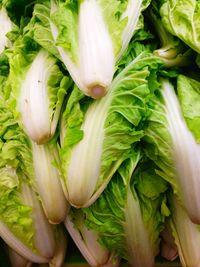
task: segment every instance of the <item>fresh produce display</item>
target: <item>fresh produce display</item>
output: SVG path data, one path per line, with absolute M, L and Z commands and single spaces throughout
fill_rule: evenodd
M 200 0 L 79 0 L 0 0 L 0 239 L 0 244 L 4 252 L 0 254 L 0 262 L 6 259 L 5 267 L 41 266 L 62 267 L 68 264 L 69 251 L 73 247 L 75 257 L 80 254 L 89 265 L 95 267 L 117 267 L 124 263 L 134 267 L 155 267 L 159 258 L 166 262 L 177 260 L 184 267 L 200 267 L 200 65 Z
M 103 0 L 79 1 L 54 1 L 56 0 L 48 1 L 45 0 L 35 5 L 33 16 L 31 21 L 30 28 L 33 37 L 41 46 L 54 51 L 64 64 L 78 87 L 86 94 L 95 98 L 99 98 L 105 95 L 113 78 L 117 63 L 125 51 L 134 33 L 142 26 L 141 19 L 141 12 L 149 5 L 150 0 L 107 1 Z

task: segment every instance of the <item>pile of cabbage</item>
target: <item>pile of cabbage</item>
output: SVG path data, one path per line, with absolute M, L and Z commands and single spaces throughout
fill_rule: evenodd
M 54 267 L 61 267 L 67 259 L 68 241 L 69 235 L 90 266 L 118 267 L 121 262 L 127 262 L 134 267 L 154 267 L 158 255 L 173 262 L 178 256 L 183 267 L 200 267 L 200 82 L 200 0 L 170 0 L 15 0 L 0 0 L 0 238 L 5 242 L 12 267 L 30 266 L 34 263 Z

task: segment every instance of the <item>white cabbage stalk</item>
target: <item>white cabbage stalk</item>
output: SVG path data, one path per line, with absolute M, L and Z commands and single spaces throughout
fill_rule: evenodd
M 122 15 L 121 19 L 128 18 L 128 22 L 123 32 L 122 37 L 122 47 L 120 52 L 118 56 L 118 60 L 121 57 L 127 48 L 130 41 L 137 26 L 141 10 L 142 2 L 142 0 L 129 0 L 128 3 L 128 5 L 126 11 Z
M 173 87 L 168 81 L 164 80 L 162 82 L 162 93 L 164 98 L 166 109 L 166 115 L 168 122 L 169 126 L 169 130 L 172 140 L 173 145 L 172 148 L 177 175 L 177 181 L 180 188 L 180 196 L 183 202 L 189 216 L 194 223 L 200 223 L 200 190 L 199 186 L 200 182 L 200 144 L 197 144 L 193 135 L 189 130 L 183 117 L 181 113 L 180 107 Z
M 35 194 L 31 188 L 28 185 L 24 184 L 22 186 L 22 191 L 20 196 L 24 204 L 32 208 L 32 214 L 33 226 L 35 231 L 34 240 L 34 244 L 36 248 L 36 251 L 33 251 L 28 247 L 13 234 L 7 227 L 4 223 L 0 222 L 0 235 L 9 246 L 19 254 L 23 257 L 32 262 L 39 263 L 48 263 L 54 254 L 55 248 L 55 239 L 53 230 L 52 226 L 48 223 L 41 206 Z
M 61 110 L 57 110 L 57 112 L 54 116 L 53 120 L 51 120 L 49 108 L 48 84 L 48 80 L 51 74 L 51 69 L 55 63 L 55 59 L 50 60 L 49 55 L 45 50 L 40 50 L 37 56 L 36 56 L 27 73 L 24 81 L 23 81 L 17 107 L 22 116 L 22 121 L 26 131 L 31 138 L 37 143 L 41 143 L 45 142 L 52 137 L 55 131 L 59 117 L 58 115 Z
M 13 248 L 8 247 L 9 259 L 12 267 L 30 267 L 32 266 L 32 262 L 31 262 L 17 253 L 17 252 L 12 249 Z
M 58 223 L 63 222 L 65 218 L 69 209 L 69 205 L 66 199 L 62 189 L 61 180 L 60 176 L 59 171 L 56 167 L 55 164 L 59 162 L 59 158 L 57 148 L 55 144 L 55 146 L 50 144 L 38 145 L 32 142 L 32 148 L 33 158 L 35 173 L 36 185 L 44 210 L 49 222 L 54 223 Z
M 12 23 L 6 12 L 5 8 L 2 7 L 0 10 L 0 26 L 0 53 L 2 53 L 6 47 L 10 47 L 11 46 L 11 42 L 9 40 L 6 36 L 7 33 L 12 30 Z
M 106 116 L 111 99 L 108 95 L 100 101 L 96 101 L 89 107 L 85 116 L 84 121 L 81 128 L 84 132 L 84 138 L 73 148 L 67 170 L 66 188 L 68 193 L 67 198 L 69 200 L 70 204 L 76 207 L 86 207 L 93 203 L 105 187 L 105 184 L 101 187 L 94 193 L 99 177 L 104 136 L 104 127 Z M 95 158 L 95 164 L 93 163 Z
M 88 91 L 87 93 L 90 94 L 96 98 L 103 96 L 106 92 L 106 87 L 111 83 L 112 79 L 115 69 L 114 54 L 114 50 L 112 45 L 112 41 L 105 23 L 99 6 L 97 0 L 92 0 L 88 1 L 84 1 L 80 6 L 79 23 L 79 55 L 80 65 L 79 69 L 81 80 L 84 85 Z
M 94 231 L 90 230 L 85 226 L 84 222 L 84 218 L 80 216 L 79 219 L 78 228 L 80 229 L 77 229 L 75 224 L 73 223 L 73 219 L 68 216 L 67 217 L 64 223 L 70 235 L 83 256 L 90 266 L 95 267 L 118 267 L 119 265 L 119 260 L 115 258 L 114 260 L 113 256 L 112 253 L 111 253 L 106 249 L 99 244 L 98 239 L 99 238 L 98 234 Z
M 139 201 L 136 197 L 136 194 L 133 193 L 128 185 L 127 198 L 127 202 L 124 213 L 125 213 L 125 218 L 124 229 L 126 238 L 127 250 L 129 254 L 128 257 L 129 263 L 134 267 L 151 267 L 155 266 L 155 261 L 154 259 L 158 251 L 153 251 L 155 250 L 152 245 L 150 241 L 149 234 L 147 228 L 144 224 L 140 207 Z
M 103 16 L 100 4 L 95 0 L 85 0 L 80 3 L 79 11 L 78 34 L 78 50 L 77 54 L 78 62 L 74 63 L 71 59 L 69 54 L 61 47 L 57 46 L 59 52 L 62 60 L 66 66 L 70 74 L 77 85 L 85 94 L 97 99 L 105 95 L 113 78 L 115 70 L 115 65 L 117 61 L 122 55 L 126 49 L 136 28 L 139 18 L 142 4 L 142 0 L 129 0 L 127 9 L 122 15 L 121 19 L 127 18 L 127 24 L 122 33 L 122 47 L 117 56 L 115 55 L 113 41 Z M 58 28 L 50 21 L 52 35 L 55 41 L 56 41 L 58 34 Z M 53 14 L 58 8 L 54 0 L 51 0 L 51 14 Z
M 200 265 L 200 255 L 199 251 L 200 243 L 200 230 L 199 225 L 192 223 L 192 222 L 183 208 L 175 197 L 174 198 L 173 202 L 174 208 L 172 214 L 172 222 L 173 232 L 176 244 L 178 248 L 178 251 L 181 262 L 183 267 L 199 267 Z

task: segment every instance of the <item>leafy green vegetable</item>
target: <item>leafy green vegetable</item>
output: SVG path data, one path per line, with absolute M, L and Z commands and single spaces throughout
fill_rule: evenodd
M 49 258 L 51 258 L 54 252 L 54 238 L 52 230 L 44 214 L 39 201 L 32 187 L 34 183 L 33 176 L 34 171 L 32 163 L 32 158 L 30 144 L 25 134 L 20 129 L 16 121 L 15 115 L 11 111 L 2 99 L 0 99 L 0 153 L 0 233 L 1 237 L 15 250 L 20 254 L 31 261 L 34 261 L 39 263 L 48 262 Z M 50 245 L 46 246 L 46 241 Z
M 89 230 L 86 225 L 85 218 L 85 216 L 82 210 L 78 209 L 71 208 L 69 215 L 64 222 L 67 229 L 73 240 L 79 249 L 82 254 L 89 264 L 89 265 L 94 267 L 101 266 L 119 266 L 119 258 L 114 257 L 112 253 L 107 249 L 98 243 L 99 235 L 97 231 Z
M 36 263 L 59 267 L 63 265 L 66 249 L 66 238 L 62 228 L 54 224 L 64 223 L 69 233 L 82 254 L 92 267 L 105 266 L 118 267 L 121 258 L 136 267 L 153 267 L 158 254 L 172 261 L 179 254 L 183 266 L 196 267 L 199 261 L 198 253 L 200 214 L 199 188 L 200 178 L 200 40 L 199 30 L 200 0 L 26 0 L 0 0 L 0 236 L 16 253 L 11 252 L 15 266 Z M 171 225 L 172 233 L 165 228 Z
M 153 56 L 149 53 L 142 53 L 121 72 L 115 78 L 108 93 L 104 98 L 95 101 L 91 101 L 84 100 L 83 95 L 73 90 L 72 95 L 69 99 L 64 113 L 62 118 L 61 141 L 61 152 L 60 152 L 65 190 L 68 199 L 71 204 L 77 207 L 84 207 L 90 205 L 96 199 L 106 186 L 114 173 L 125 159 L 128 158 L 133 144 L 139 142 L 144 133 L 139 126 L 141 122 L 148 114 L 147 106 L 148 96 L 150 92 L 150 87 L 154 86 L 151 80 L 151 74 L 156 80 L 156 73 L 162 63 L 161 61 Z
M 133 150 L 130 158 L 121 165 L 118 171 L 114 176 L 103 193 L 95 203 L 88 208 L 83 210 L 86 215 L 86 223 L 89 229 L 93 229 L 99 233 L 99 242 L 117 256 L 127 259 L 132 266 L 154 266 L 154 258 L 157 254 L 159 250 L 159 235 L 163 227 L 164 218 L 168 213 L 166 202 L 165 192 L 167 188 L 167 183 L 155 173 L 153 164 L 148 162 L 138 163 L 141 157 L 140 153 L 136 150 Z
M 45 143 L 54 136 L 61 109 L 64 98 L 68 89 L 71 85 L 71 80 L 68 76 L 64 76 L 56 59 L 46 51 L 42 49 L 28 36 L 18 39 L 14 47 L 7 52 L 9 58 L 10 68 L 10 72 L 8 80 L 8 90 L 10 90 L 10 101 L 12 101 L 13 108 L 20 112 L 22 121 L 26 131 L 33 140 L 38 143 Z
M 56 141 L 56 139 L 52 140 L 51 143 L 45 144 L 40 146 L 33 142 L 26 134 L 23 129 L 23 126 L 19 117 L 19 114 L 12 105 L 13 104 L 10 98 L 6 99 L 2 91 L 1 96 L 1 119 L 0 121 L 1 125 L 0 130 L 1 144 L 0 148 L 1 158 L 1 164 L 2 168 L 6 168 L 9 166 L 20 172 L 20 175 L 24 176 L 28 179 L 30 184 L 39 195 L 48 220 L 54 223 L 59 223 L 64 220 L 67 213 L 68 206 L 62 190 L 59 171 L 56 165 L 59 165 L 59 159 Z
M 44 1 L 35 5 L 33 16 L 30 23 L 26 29 L 33 36 L 34 40 L 58 57 L 62 60 L 76 84 L 85 94 L 95 98 L 99 98 L 105 95 L 113 78 L 115 70 L 115 66 L 125 51 L 134 33 L 144 25 L 141 22 L 141 13 L 149 4 L 151 0 L 139 0 L 135 1 L 131 0 L 121 1 L 116 0 L 108 1 L 101 0 L 95 1 L 94 0 L 77 2 L 78 1 L 57 1 L 51 0 L 49 6 L 49 1 Z
M 185 0 L 166 0 L 161 7 L 160 13 L 162 18 L 162 23 L 170 33 L 178 37 L 186 43 L 186 44 L 199 53 L 200 53 L 200 24 L 199 20 L 200 12 L 200 2 L 193 0 L 189 1 Z
M 197 93 L 194 86 L 189 87 L 187 83 L 196 85 L 197 82 L 193 81 L 186 77 L 182 76 L 178 76 L 177 88 L 179 93 L 179 98 L 176 96 L 173 85 L 167 80 L 161 80 L 161 91 L 157 91 L 150 102 L 150 108 L 152 113 L 148 121 L 147 127 L 144 139 L 144 149 L 147 156 L 153 160 L 160 169 L 157 173 L 173 185 L 174 193 L 181 199 L 182 203 L 186 209 L 188 214 L 192 221 L 198 223 L 200 219 L 200 212 L 198 187 L 200 175 L 200 146 L 198 143 L 198 135 L 196 129 L 193 133 L 194 125 L 198 126 L 198 111 L 196 108 L 196 115 L 192 116 L 190 114 L 190 106 L 195 105 L 194 98 L 196 99 L 196 103 L 198 103 Z M 187 85 L 187 97 L 182 95 L 184 91 L 186 94 L 185 87 Z M 190 127 L 188 128 L 186 121 L 190 121 Z M 183 112 L 180 110 L 182 106 Z M 187 110 L 185 108 L 187 104 Z

